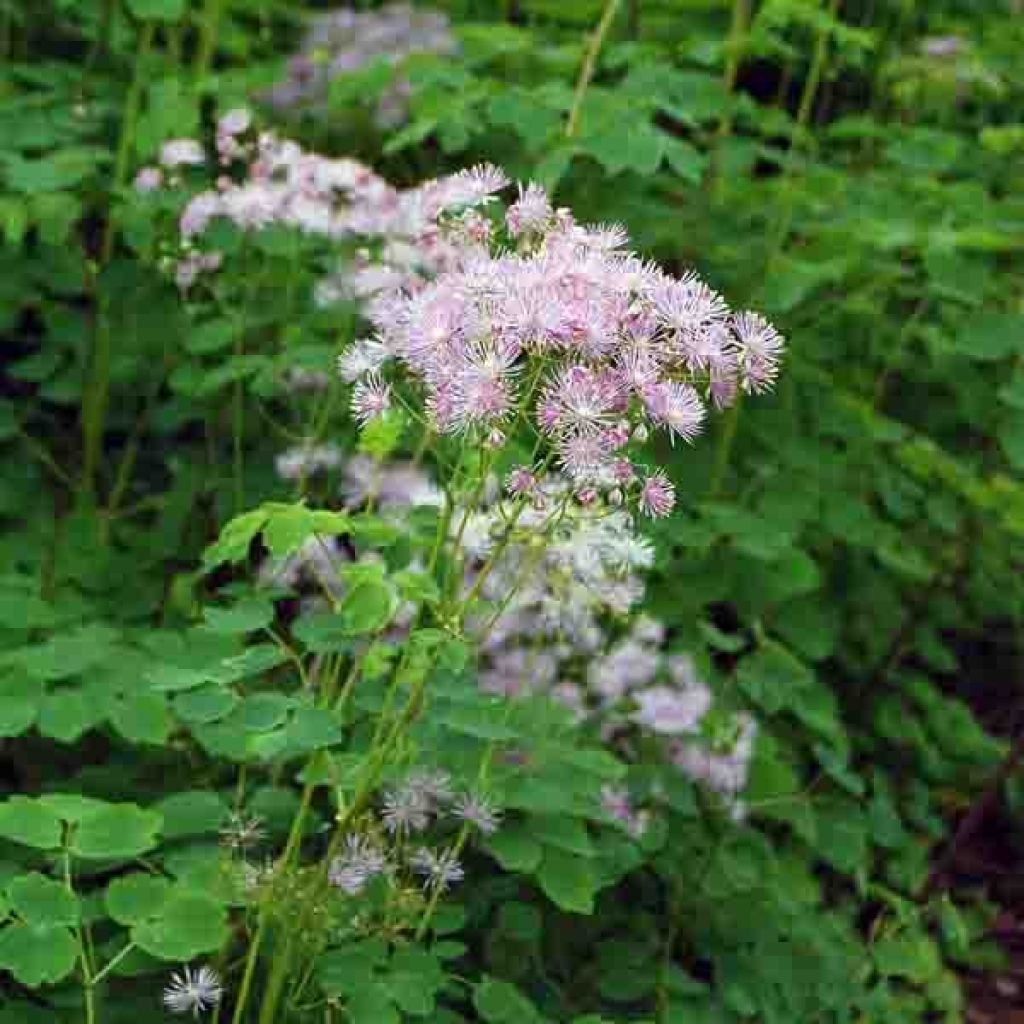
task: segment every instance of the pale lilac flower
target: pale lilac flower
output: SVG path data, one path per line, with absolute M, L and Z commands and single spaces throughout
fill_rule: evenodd
M 234 136 L 242 134 L 252 126 L 252 114 L 247 108 L 234 108 L 223 115 L 217 123 L 217 135 Z
M 164 143 L 160 152 L 160 162 L 164 167 L 169 168 L 180 166 L 199 166 L 205 162 L 205 153 L 200 143 L 193 139 L 184 138 L 170 140 Z
M 179 229 L 183 240 L 188 241 L 204 232 L 213 218 L 220 215 L 224 212 L 221 196 L 215 192 L 203 192 L 192 198 L 184 209 L 179 222 Z
M 426 770 L 412 773 L 405 779 L 404 786 L 408 792 L 416 794 L 435 812 L 441 805 L 450 801 L 454 795 L 451 786 L 451 777 L 447 772 L 440 770 Z
M 158 189 L 163 185 L 164 179 L 163 171 L 160 168 L 151 166 L 142 168 L 135 177 L 133 184 L 134 189 L 138 192 L 144 194 L 152 192 Z
M 180 973 L 174 973 L 163 994 L 163 1002 L 167 1009 L 175 1013 L 190 1012 L 197 1019 L 201 1013 L 218 1005 L 223 995 L 223 989 L 218 974 L 207 966 L 203 966 L 194 971 L 186 965 Z
M 711 692 L 706 686 L 700 685 L 687 690 L 682 690 L 661 686 L 638 692 L 633 696 L 640 708 L 630 716 L 634 722 L 653 732 L 664 735 L 676 735 L 693 732 L 711 707 Z
M 389 833 L 398 834 L 422 831 L 429 825 L 432 809 L 430 802 L 422 792 L 403 786 L 384 793 L 381 817 Z
M 297 481 L 324 472 L 338 468 L 342 462 L 342 452 L 337 446 L 329 444 L 299 446 L 287 449 L 275 456 L 275 469 L 279 477 L 288 481 Z
M 293 393 L 318 392 L 325 391 L 329 386 L 331 378 L 323 371 L 296 366 L 288 368 L 283 375 L 284 384 L 287 390 Z
M 361 504 L 372 496 L 378 508 L 393 511 L 425 506 L 439 506 L 443 500 L 443 495 L 422 469 L 410 462 L 398 462 L 382 464 L 367 455 L 355 455 L 344 464 L 342 491 L 349 507 Z
M 490 835 L 497 831 L 502 817 L 501 812 L 483 795 L 468 793 L 457 798 L 453 805 L 452 810 L 455 817 L 474 826 L 484 835 Z
M 642 485 L 640 496 L 640 507 L 645 514 L 654 518 L 663 518 L 670 515 L 676 502 L 674 486 L 663 471 L 659 470 L 647 478 Z
M 378 371 L 390 357 L 387 347 L 379 341 L 370 339 L 358 339 L 338 359 L 338 369 L 342 378 L 351 383 L 370 373 Z
M 491 164 L 479 164 L 424 186 L 423 190 L 427 198 L 427 205 L 439 212 L 445 210 L 472 206 L 488 200 L 496 193 L 509 185 L 510 181 L 505 172 Z
M 552 208 L 546 192 L 541 185 L 530 182 L 524 191 L 522 184 L 518 185 L 519 197 L 506 211 L 506 224 L 509 232 L 515 239 L 522 235 L 540 231 L 547 225 L 553 214 Z
M 239 813 L 232 812 L 219 832 L 222 842 L 231 849 L 243 851 L 252 846 L 257 845 L 265 839 L 267 834 L 263 824 L 263 819 L 257 816 L 249 817 Z
M 634 807 L 629 792 L 624 788 L 607 785 L 602 788 L 601 795 L 601 805 L 606 814 L 624 826 L 627 832 L 635 839 L 641 838 L 646 831 L 649 824 L 650 816 L 646 810 L 637 811 Z
M 946 58 L 956 56 L 963 52 L 966 48 L 966 41 L 961 37 L 949 35 L 951 36 L 929 37 L 921 40 L 919 46 L 920 50 L 924 55 L 936 58 Z
M 361 892 L 372 878 L 382 874 L 388 869 L 388 859 L 386 853 L 370 837 L 353 834 L 346 836 L 344 852 L 330 863 L 328 874 L 328 881 L 351 896 Z
M 353 391 L 352 406 L 353 415 L 360 426 L 364 426 L 373 420 L 385 414 L 391 407 L 391 386 L 385 383 L 374 373 L 369 373 L 364 380 L 357 382 Z
M 651 683 L 657 674 L 661 659 L 658 652 L 635 640 L 628 639 L 615 647 L 607 654 L 590 662 L 587 671 L 587 680 L 591 689 L 606 701 L 616 700 L 630 692 Z
M 690 778 L 716 792 L 729 804 L 735 804 L 746 785 L 753 756 L 758 728 L 756 720 L 748 714 L 741 712 L 736 716 L 739 733 L 732 749 L 724 752 L 714 750 L 703 740 L 686 738 L 674 740 L 669 748 L 670 761 Z M 745 812 L 745 808 L 741 808 L 740 816 Z
M 649 386 L 645 391 L 643 397 L 648 412 L 652 420 L 657 424 L 669 428 L 671 441 L 677 436 L 686 441 L 691 441 L 700 430 L 704 415 L 704 410 L 696 390 L 689 384 L 674 380 L 666 380 Z
M 518 349 L 508 343 L 477 341 L 465 347 L 461 357 L 461 365 L 455 381 L 454 406 L 447 429 L 463 431 L 476 425 L 486 425 L 506 417 L 513 408 L 515 397 L 514 383 L 518 370 L 516 364 Z
M 442 892 L 447 890 L 451 885 L 460 881 L 466 876 L 454 850 L 447 850 L 436 852 L 426 848 L 419 848 L 410 859 L 410 863 L 414 870 L 425 877 L 425 886 Z
M 616 379 L 610 374 L 601 375 L 585 365 L 572 365 L 564 369 L 546 385 L 539 402 L 539 421 L 543 430 L 551 432 L 594 435 L 605 431 L 613 425 L 623 406 L 623 393 Z
M 743 312 L 734 317 L 733 326 L 740 352 L 740 374 L 744 391 L 756 394 L 769 390 L 777 377 L 784 340 L 775 328 L 757 313 Z

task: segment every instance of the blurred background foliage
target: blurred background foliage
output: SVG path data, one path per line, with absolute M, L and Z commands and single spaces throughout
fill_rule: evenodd
M 167 137 L 210 134 L 214 115 L 244 101 L 318 151 L 356 156 L 403 185 L 484 159 L 544 184 L 582 219 L 625 223 L 638 250 L 677 270 L 692 265 L 733 301 L 767 311 L 790 341 L 778 395 L 737 407 L 694 448 L 666 450 L 684 511 L 661 525 L 651 609 L 767 723 L 752 782 L 750 824 L 716 836 L 703 820 L 681 813 L 651 868 L 662 888 L 640 873 L 605 895 L 597 917 L 561 919 L 550 936 L 596 1013 L 647 997 L 659 976 L 666 1021 L 961 1021 L 964 1009 L 955 973 L 998 967 L 1002 953 L 987 935 L 998 905 L 1017 893 L 1013 880 L 948 851 L 952 827 L 996 777 L 998 804 L 988 819 L 1004 865 L 1020 858 L 1022 787 L 997 776 L 1021 719 L 1024 600 L 1024 16 L 1011 0 L 462 0 L 432 5 L 451 19 L 457 54 L 413 54 L 396 67 L 374 59 L 333 82 L 316 108 L 278 109 L 264 101 L 321 4 L 236 0 L 0 0 L 0 451 L 0 647 L 83 622 L 146 623 L 188 613 L 189 575 L 199 551 L 237 506 L 286 493 L 272 472 L 280 425 L 301 435 L 306 415 L 274 383 L 289 365 L 331 370 L 339 336 L 352 334 L 353 315 L 313 307 L 308 292 L 333 255 L 308 238 L 258 244 L 243 291 L 213 297 L 214 317 L 196 320 L 164 273 L 167 234 L 130 186 Z M 478 958 L 542 997 L 545 954 L 518 956 L 538 938 L 501 916 Z M 11 755 L 10 787 L 24 786 L 29 761 L 95 776 L 97 749 L 82 750 L 78 730 L 40 727 L 30 754 Z M 399 75 L 408 83 L 408 117 L 384 130 L 374 123 L 375 102 Z M 684 940 L 667 976 L 655 936 L 665 899 Z M 0 697 L 0 733 L 20 736 L 19 721 Z M 59 611 L 51 621 L 32 617 L 40 596 Z M 497 913 L 500 886 L 475 912 Z M 335 441 L 351 429 L 327 416 Z

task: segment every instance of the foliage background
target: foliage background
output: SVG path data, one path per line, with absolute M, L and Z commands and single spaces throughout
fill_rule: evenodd
M 412 57 L 401 70 L 412 84 L 409 122 L 394 132 L 374 129 L 369 106 L 395 73 L 375 63 L 331 88 L 328 110 L 286 126 L 310 148 L 362 158 L 403 185 L 485 158 L 545 184 L 583 219 L 625 222 L 637 248 L 674 270 L 693 265 L 728 296 L 770 313 L 790 341 L 779 394 L 737 410 L 692 449 L 665 449 L 684 509 L 660 527 L 650 606 L 682 648 L 698 652 L 723 690 L 756 711 L 764 726 L 742 828 L 710 816 L 688 791 L 666 813 L 662 842 L 586 883 L 557 863 L 597 840 L 585 831 L 539 843 L 524 829 L 523 849 L 481 855 L 451 973 L 470 978 L 476 996 L 437 983 L 438 1020 L 570 1019 L 797 1022 L 962 1020 L 961 975 L 1000 963 L 988 931 L 1004 890 L 944 856 L 954 823 L 995 777 L 1017 727 L 1024 505 L 1024 310 L 1021 284 L 1024 27 L 1010 0 L 628 0 L 614 7 L 588 86 L 577 104 L 579 73 L 605 5 L 580 0 L 443 3 L 462 45 L 458 58 Z M 62 982 L 60 949 L 83 918 L 116 947 L 109 887 L 128 859 L 144 854 L 172 878 L 200 880 L 215 812 L 195 791 L 229 793 L 230 736 L 204 744 L 174 681 L 142 685 L 227 580 L 198 575 L 199 555 L 230 517 L 262 502 L 296 497 L 272 471 L 282 432 L 356 443 L 338 401 L 326 414 L 291 401 L 274 383 L 290 365 L 328 370 L 354 319 L 311 307 L 308 291 L 331 254 L 311 241 L 273 235 L 242 251 L 243 270 L 195 316 L 163 272 L 173 201 L 158 215 L 129 188 L 167 137 L 209 133 L 213 118 L 275 82 L 310 10 L 272 0 L 44 0 L 30 5 L 0 1 L 0 329 L 2 333 L 0 518 L 0 715 L 5 789 L 12 794 L 75 793 L 122 805 L 93 851 L 79 828 L 83 900 L 0 930 L 2 1021 L 84 1020 Z M 7 900 L 53 867 L 63 822 L 91 820 L 80 803 L 17 813 L 14 797 L 0 807 Z M 101 1020 L 158 1019 L 152 959 L 115 971 Z M 550 779 L 562 778 L 575 741 L 526 711 L 514 734 L 548 749 Z M 192 923 L 148 944 L 148 957 L 177 961 L 220 947 L 225 934 L 191 935 Z M 261 813 L 283 834 L 295 799 L 294 766 L 257 793 Z M 998 782 L 1004 847 L 1017 855 L 1019 786 Z M 347 1010 L 354 1021 L 416 1016 L 416 998 L 387 1000 Z M 525 797 L 524 819 L 570 813 L 543 784 Z M 928 57 L 920 41 L 951 35 L 964 41 L 953 57 Z M 179 922 L 200 915 L 186 886 Z M 215 656 L 243 649 L 230 628 Z M 385 956 L 366 969 L 390 978 Z

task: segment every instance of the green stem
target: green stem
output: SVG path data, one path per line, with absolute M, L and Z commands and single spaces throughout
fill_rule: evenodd
M 210 69 L 217 42 L 220 24 L 225 6 L 225 0 L 207 0 L 204 12 L 201 34 L 201 38 L 195 66 L 196 77 L 200 79 L 204 78 Z
M 714 148 L 712 152 L 707 180 L 708 187 L 716 188 L 721 185 L 720 170 L 722 149 L 731 137 L 734 124 L 734 105 L 732 101 L 732 94 L 735 88 L 743 50 L 751 19 L 751 0 L 733 0 L 731 22 L 727 45 L 727 58 L 724 73 L 724 84 L 729 100 L 718 126 Z
M 736 439 L 742 404 L 742 394 L 737 394 L 734 404 L 729 408 L 725 418 L 716 453 L 711 479 L 708 490 L 708 498 L 713 499 L 718 496 L 730 461 L 732 449 Z
M 105 967 L 92 977 L 91 983 L 93 987 L 97 986 L 107 974 L 111 972 L 130 952 L 136 948 L 134 942 L 129 941 L 124 948 L 107 963 Z
M 86 1018 L 86 1024 L 95 1024 L 96 1016 L 94 982 L 88 946 L 83 925 L 79 924 L 73 929 L 79 948 L 79 954 L 83 983 L 83 990 Z M 66 845 L 63 852 L 63 867 L 65 888 L 74 898 L 75 892 L 72 875 L 70 850 Z
M 590 39 L 590 43 L 586 51 L 577 81 L 573 98 L 565 128 L 565 138 L 572 138 L 577 131 L 582 105 L 587 91 L 596 69 L 597 60 L 622 0 L 607 0 L 600 20 Z
M 111 330 L 107 300 L 102 288 L 97 298 L 95 329 L 89 363 L 88 383 L 83 395 L 81 424 L 82 428 L 83 462 L 80 484 L 81 493 L 90 497 L 96 494 L 96 476 L 100 464 L 109 396 L 111 352 Z M 145 66 L 152 47 L 155 26 L 148 22 L 143 25 L 139 40 L 132 81 L 125 99 L 112 186 L 112 197 L 124 186 L 141 103 Z M 100 267 L 106 266 L 112 256 L 115 233 L 112 207 L 107 213 L 100 253 Z
M 779 221 L 772 250 L 766 266 L 770 269 L 785 247 L 792 223 L 794 199 L 793 176 L 797 153 L 802 146 L 820 84 L 826 68 L 831 25 L 822 24 L 817 33 L 810 69 L 802 91 L 790 145 L 782 175 L 783 192 Z M 841 0 L 828 0 L 828 21 L 835 21 Z

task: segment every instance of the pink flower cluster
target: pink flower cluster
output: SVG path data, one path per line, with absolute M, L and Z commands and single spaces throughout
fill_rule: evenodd
M 266 98 L 276 109 L 304 113 L 323 113 L 332 82 L 358 72 L 380 59 L 394 68 L 414 53 L 454 54 L 458 48 L 446 16 L 440 12 L 418 9 L 404 3 L 393 3 L 376 10 L 359 12 L 346 8 L 326 13 L 315 18 L 299 52 L 288 61 L 286 79 L 273 86 Z M 410 83 L 396 74 L 374 105 L 374 120 L 381 129 L 394 128 L 406 119 Z
M 645 441 L 652 431 L 663 430 L 670 439 L 692 440 L 701 430 L 709 403 L 719 409 L 733 402 L 740 391 L 754 395 L 771 389 L 778 372 L 784 340 L 758 313 L 731 313 L 724 300 L 693 272 L 676 279 L 625 249 L 626 233 L 617 226 L 581 227 L 567 210 L 555 210 L 539 185 L 520 186 L 519 198 L 506 212 L 503 225 L 510 245 L 502 248 L 499 228 L 478 210 L 509 183 L 499 170 L 484 165 L 424 188 L 441 236 L 460 240 L 461 256 L 425 285 L 380 294 L 368 309 L 377 333 L 344 357 L 350 368 L 374 351 L 366 367 L 376 383 L 371 397 L 380 406 L 384 367 L 393 359 L 422 390 L 431 427 L 442 433 L 474 437 L 499 446 L 518 415 L 526 414 L 583 501 L 601 491 L 616 505 L 629 495 L 648 516 L 667 516 L 675 503 L 672 485 L 662 473 L 643 474 L 630 457 L 630 444 Z M 357 397 L 354 413 L 363 421 L 372 411 Z

